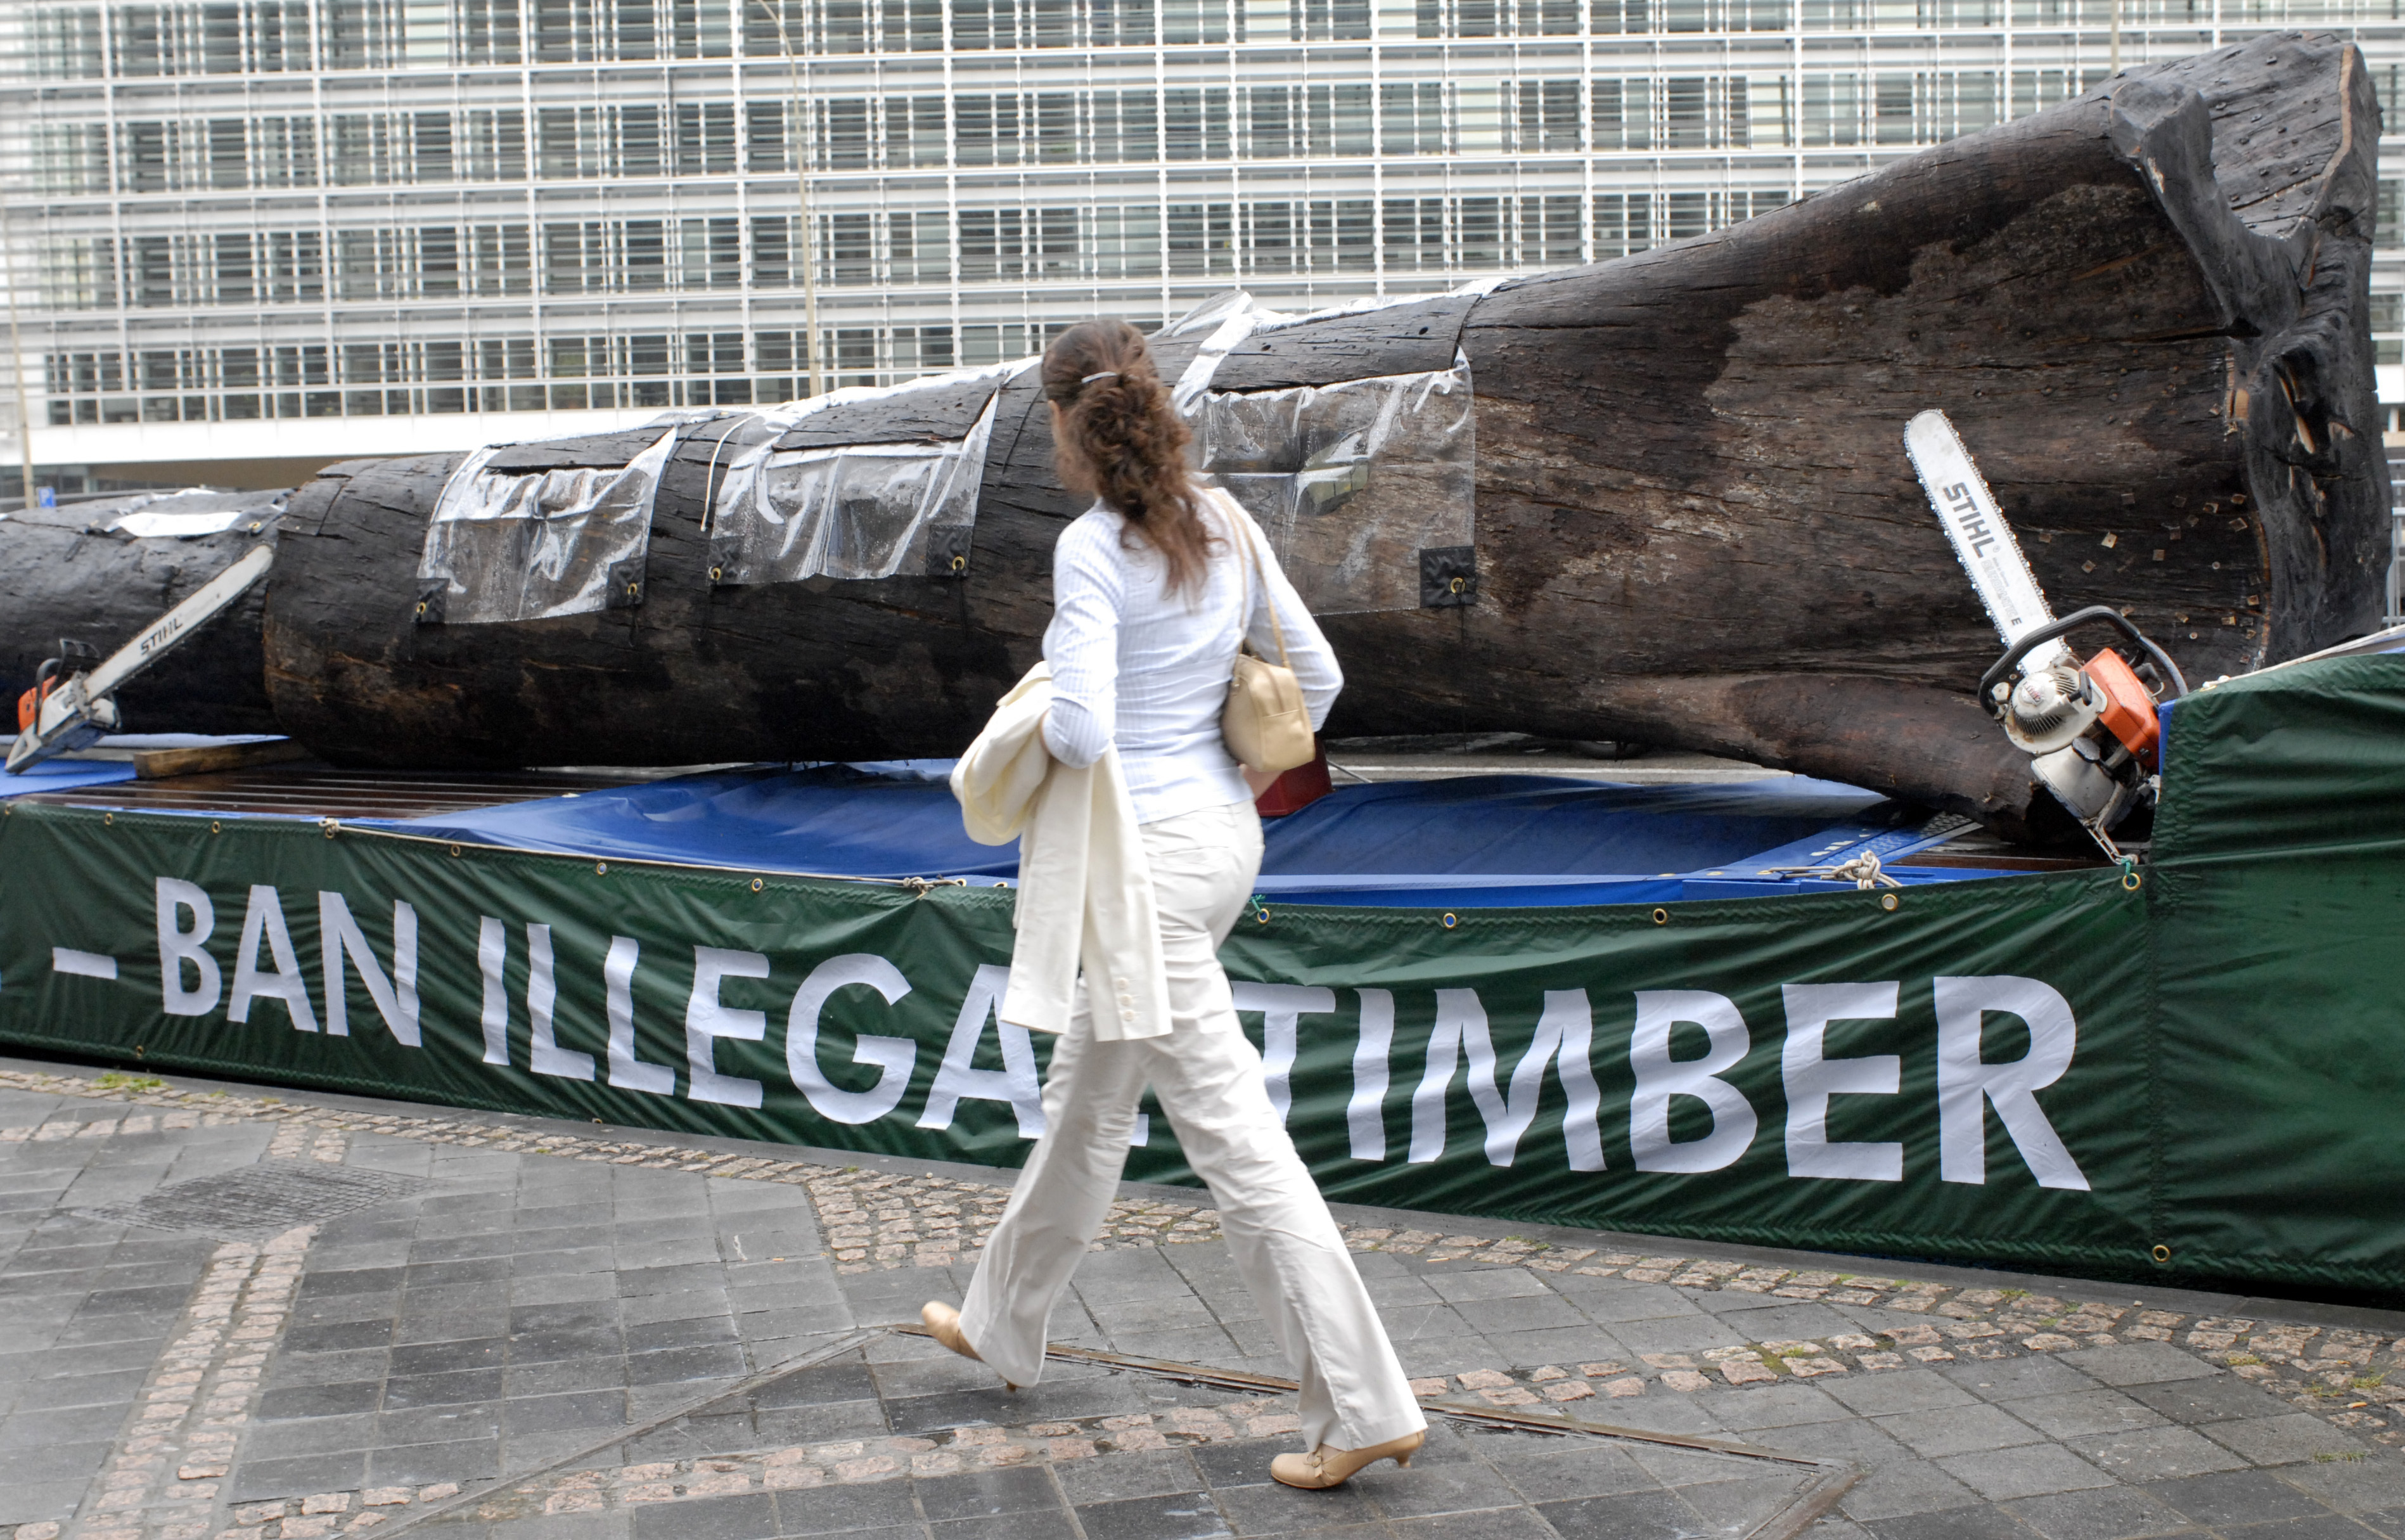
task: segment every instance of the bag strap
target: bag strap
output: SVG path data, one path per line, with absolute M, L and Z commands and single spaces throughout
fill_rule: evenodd
M 1222 510 L 1245 549 L 1246 557 L 1243 593 L 1243 608 L 1240 614 L 1240 649 L 1245 644 L 1245 634 L 1249 629 L 1250 579 L 1259 561 L 1251 520 L 1232 496 L 1222 488 L 1212 488 L 1223 504 Z M 1290 668 L 1275 596 L 1270 591 L 1264 571 L 1261 574 L 1265 599 L 1279 653 L 1280 667 Z

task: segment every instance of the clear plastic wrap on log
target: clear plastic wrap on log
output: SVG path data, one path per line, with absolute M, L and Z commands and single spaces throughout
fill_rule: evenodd
M 1329 731 L 1346 735 L 1499 729 L 1688 747 L 1846 781 L 1976 815 L 2008 836 L 2040 832 L 2052 814 L 2018 754 L 1970 697 L 2000 646 L 1913 478 L 1900 437 L 1913 413 L 1944 407 L 1990 481 L 2058 613 L 2099 602 L 2124 608 L 2197 679 L 2239 672 L 2365 631 L 2378 622 L 2387 492 L 2366 316 L 2380 113 L 2360 54 L 2336 35 L 2288 34 L 2121 75 L 2078 100 L 1920 154 L 1746 224 L 1623 260 L 1273 331 L 1246 340 L 1217 370 L 1215 391 L 1269 390 L 1469 364 L 1475 389 L 1475 602 L 1329 617 L 1349 683 Z M 367 765 L 485 765 L 941 756 L 958 752 L 1040 647 L 1055 535 L 1079 507 L 1059 487 L 1034 376 L 1018 375 L 998 401 L 963 575 L 714 585 L 703 517 L 725 427 L 686 426 L 657 490 L 640 602 L 584 615 L 502 625 L 422 625 L 412 615 L 429 514 L 457 455 L 336 466 L 293 498 L 265 608 L 266 687 L 281 726 L 329 756 Z M 848 404 L 808 417 L 781 446 L 923 436 L 899 402 Z M 511 449 L 495 467 L 622 466 L 657 430 Z M 1196 351 L 1191 334 L 1159 346 L 1172 378 Z

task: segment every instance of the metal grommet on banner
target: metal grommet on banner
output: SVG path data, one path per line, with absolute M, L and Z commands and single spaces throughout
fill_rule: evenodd
M 339 821 L 331 816 L 321 819 L 321 828 L 326 839 L 332 840 L 337 836 L 340 828 Z
M 458 857 L 461 854 L 461 846 L 456 843 L 447 846 L 447 853 L 452 857 Z
M 1878 906 L 1885 911 L 1892 912 L 1900 909 L 1900 897 L 1892 892 L 1880 894 Z
M 597 875 L 606 874 L 608 869 L 606 862 L 597 861 L 595 869 Z
M 1453 912 L 1449 911 L 1442 914 L 1441 921 L 1442 925 L 1447 929 L 1456 928 L 1459 923 L 1457 915 Z
M 113 825 L 113 812 L 104 812 L 104 826 Z
M 1263 925 L 1270 923 L 1271 915 L 1269 910 L 1259 895 L 1255 895 L 1248 901 L 1248 907 L 1257 924 Z
M 954 555 L 950 559 L 949 566 L 951 571 L 955 572 L 964 572 L 968 565 L 967 557 L 961 555 Z
M 1669 917 L 1668 911 L 1664 908 L 1657 907 L 1653 911 L 1652 917 L 1656 925 L 1666 925 Z
M 2125 891 L 2137 891 L 2142 885 L 2143 880 L 2138 871 L 2135 857 L 2124 855 L 2121 859 L 2120 865 L 2122 873 L 2121 885 Z
M 2158 1244 L 2152 1248 L 2150 1254 L 2153 1261 L 2159 1264 L 2166 1264 L 2172 1260 L 2172 1252 L 2166 1245 Z
M 216 820 L 212 820 L 209 827 L 211 834 L 217 834 L 221 832 L 219 821 Z
M 755 878 L 751 882 L 751 891 L 758 893 L 763 891 L 765 884 L 763 879 Z

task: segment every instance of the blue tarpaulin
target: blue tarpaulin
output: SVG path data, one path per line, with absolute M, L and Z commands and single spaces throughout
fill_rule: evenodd
M 51 758 L 29 767 L 23 773 L 0 772 L 0 798 L 39 792 L 60 791 L 134 779 L 135 775 L 134 766 L 127 760 L 91 760 Z
M 1347 786 L 1268 827 L 1259 893 L 1287 901 L 1454 906 L 1653 901 L 1690 896 L 1698 883 L 1744 882 L 1748 892 L 1806 890 L 1763 868 L 1820 866 L 1874 848 L 1890 855 L 1913 840 L 1922 816 L 1854 787 L 1800 778 L 1703 785 L 1641 786 L 1527 776 L 1500 775 Z M 939 761 L 872 766 L 763 767 L 713 772 L 374 827 L 463 842 L 759 871 L 870 877 L 961 877 L 990 883 L 1016 876 L 1017 847 L 983 847 L 967 840 Z M 1914 880 L 1954 879 L 1967 872 L 1914 871 Z

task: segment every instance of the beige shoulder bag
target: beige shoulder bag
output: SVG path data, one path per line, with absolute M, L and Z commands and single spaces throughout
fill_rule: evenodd
M 1280 657 L 1275 664 L 1254 655 L 1241 637 L 1250 619 L 1250 581 L 1259 562 L 1249 520 L 1224 491 L 1214 489 L 1231 532 L 1244 546 L 1243 599 L 1240 613 L 1240 649 L 1233 665 L 1228 699 L 1221 717 L 1222 736 L 1231 755 L 1245 767 L 1260 773 L 1278 773 L 1310 762 L 1316 755 L 1315 737 L 1299 683 L 1288 663 L 1277 607 L 1273 600 L 1268 605 Z

